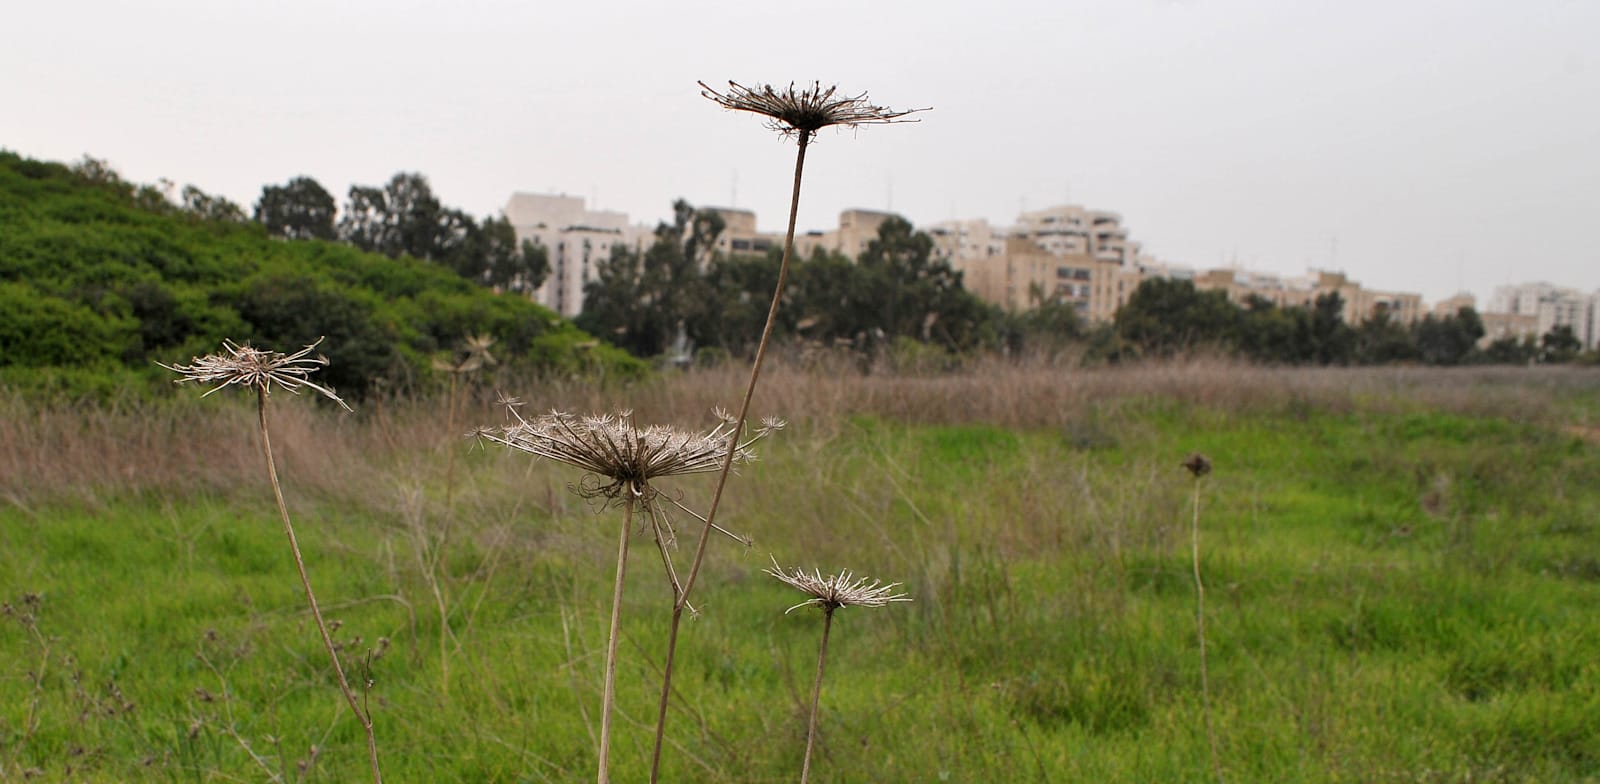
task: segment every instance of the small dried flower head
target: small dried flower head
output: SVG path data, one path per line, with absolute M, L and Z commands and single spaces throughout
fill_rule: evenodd
M 839 95 L 837 86 L 823 88 L 818 81 L 808 88 L 797 89 L 792 82 L 785 90 L 764 84 L 749 88 L 729 80 L 727 91 L 720 92 L 701 82 L 702 95 L 728 110 L 753 112 L 769 118 L 768 127 L 784 134 L 810 136 L 822 128 L 830 126 L 856 127 L 862 125 L 919 121 L 905 116 L 927 109 L 895 110 L 870 104 L 865 93 L 857 95 Z
M 1188 456 L 1180 465 L 1189 471 L 1193 477 L 1197 479 L 1210 473 L 1212 469 L 1212 462 L 1204 453 L 1196 452 Z
M 772 568 L 766 570 L 767 574 L 811 597 L 789 608 L 786 613 L 805 606 L 815 606 L 829 613 L 839 608 L 852 606 L 881 607 L 893 602 L 913 601 L 906 594 L 894 592 L 900 583 L 883 584 L 879 581 L 856 577 L 848 570 L 824 578 L 818 570 L 808 573 L 798 568 L 786 571 L 778 565 L 774 559 Z
M 193 382 L 216 385 L 202 396 L 207 396 L 228 386 L 236 385 L 257 390 L 269 395 L 275 385 L 298 395 L 302 388 L 309 388 L 332 400 L 349 412 L 350 408 L 330 387 L 310 381 L 310 374 L 329 363 L 323 355 L 312 356 L 311 352 L 323 341 L 319 340 L 292 354 L 261 350 L 224 340 L 225 352 L 193 358 L 190 365 L 157 365 L 181 375 L 175 383 Z
M 603 481 L 581 486 L 580 493 L 588 497 L 651 499 L 655 493 L 651 483 L 658 478 L 719 471 L 738 424 L 723 418 L 710 432 L 688 432 L 665 426 L 637 427 L 630 411 L 580 417 L 557 411 L 532 419 L 523 418 L 513 405 L 507 404 L 515 423 L 496 429 L 487 428 L 476 431 L 479 437 L 515 450 L 574 466 Z M 739 443 L 734 453 L 734 463 L 748 463 L 756 458 L 751 445 L 783 426 L 780 420 L 773 420 Z
M 432 363 L 434 369 L 443 372 L 458 374 L 467 374 L 475 372 L 485 367 L 497 364 L 496 360 L 489 351 L 496 341 L 492 336 L 486 334 L 467 337 L 455 352 L 452 359 L 435 358 Z

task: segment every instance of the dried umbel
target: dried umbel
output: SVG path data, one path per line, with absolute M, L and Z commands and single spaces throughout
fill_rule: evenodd
M 755 459 L 753 444 L 786 425 L 782 420 L 768 418 L 742 442 L 733 445 L 735 421 L 723 412 L 718 412 L 719 423 L 709 432 L 689 432 L 657 424 L 641 428 L 634 421 L 631 411 L 600 415 L 577 416 L 557 411 L 532 419 L 524 419 L 512 406 L 508 406 L 516 422 L 503 428 L 479 430 L 480 437 L 504 446 L 582 469 L 594 478 L 577 487 L 581 495 L 619 501 L 652 500 L 657 492 L 652 483 L 659 478 L 716 472 L 730 448 L 735 450 L 735 463 L 747 463 Z
M 1207 456 L 1199 452 L 1194 452 L 1187 457 L 1180 465 L 1191 473 L 1191 475 L 1197 479 L 1210 473 L 1212 469 L 1212 462 Z
M 479 437 L 513 449 L 585 470 L 585 479 L 574 488 L 580 495 L 623 507 L 624 514 L 619 540 L 603 685 L 597 780 L 603 784 L 609 781 L 609 757 L 622 598 L 634 511 L 641 511 L 655 540 L 673 595 L 674 618 L 683 610 L 693 611 L 668 551 L 674 540 L 674 529 L 666 510 L 667 504 L 698 519 L 710 530 L 716 530 L 748 545 L 748 541 L 721 528 L 654 486 L 656 479 L 721 471 L 730 459 L 745 464 L 754 459 L 753 444 L 785 425 L 780 419 L 765 419 L 762 426 L 740 441 L 738 420 L 719 411 L 717 425 L 708 432 L 688 432 L 665 426 L 638 427 L 630 411 L 581 417 L 557 411 L 530 420 L 521 416 L 513 399 L 505 402 L 514 422 L 504 427 L 478 430 Z
M 454 374 L 468 374 L 476 372 L 485 367 L 497 364 L 497 359 L 488 351 L 496 342 L 492 336 L 485 334 L 466 337 L 450 360 L 435 357 L 431 366 L 437 371 Z
M 180 375 L 175 383 L 193 382 L 216 385 L 201 397 L 208 396 L 226 387 L 235 385 L 256 390 L 269 396 L 273 387 L 280 387 L 298 395 L 302 388 L 309 388 L 336 402 L 348 411 L 350 407 L 329 387 L 310 380 L 310 374 L 328 364 L 327 358 L 321 355 L 312 356 L 312 352 L 324 339 L 320 339 L 292 354 L 258 349 L 224 340 L 223 345 L 225 352 L 193 358 L 190 365 L 173 365 L 157 364 Z
M 787 613 L 801 607 L 815 606 L 829 613 L 843 607 L 881 607 L 893 602 L 908 602 L 913 600 L 908 596 L 894 591 L 901 583 L 884 584 L 880 581 L 856 576 L 849 570 L 825 577 L 817 570 L 808 573 L 802 569 L 783 570 L 774 560 L 773 567 L 765 570 L 767 574 L 809 596 L 807 600 L 788 608 Z
M 869 103 L 865 94 L 840 95 L 836 86 L 825 87 L 815 81 L 810 88 L 797 89 L 793 83 L 783 90 L 766 84 L 750 88 L 729 80 L 727 91 L 720 92 L 701 82 L 702 95 L 728 110 L 753 112 L 769 118 L 768 126 L 786 135 L 800 134 L 809 135 L 827 126 L 857 127 L 861 125 L 919 121 L 906 116 L 926 109 L 895 110 Z
M 193 382 L 215 385 L 203 397 L 230 386 L 239 386 L 256 391 L 258 429 L 265 466 L 283 527 L 308 605 L 336 676 L 339 687 L 351 711 L 361 724 L 366 737 L 370 767 L 374 784 L 381 784 L 374 725 L 369 711 L 351 688 L 339 658 L 339 648 L 332 639 L 330 625 L 325 621 L 314 593 L 281 486 L 272 449 L 267 417 L 267 399 L 275 385 L 296 394 L 303 388 L 309 388 L 336 402 L 348 412 L 351 408 L 328 387 L 310 380 L 310 374 L 329 364 L 324 356 L 310 354 L 321 343 L 320 339 L 292 354 L 257 349 L 224 340 L 225 354 L 213 354 L 194 358 L 191 365 L 159 365 L 180 375 L 176 383 Z
M 821 687 L 825 668 L 827 649 L 834 611 L 844 607 L 882 607 L 894 602 L 909 602 L 911 598 L 895 591 L 899 583 L 884 584 L 877 580 L 856 577 L 848 570 L 824 578 L 818 570 L 807 573 L 802 569 L 784 570 L 773 558 L 773 567 L 766 570 L 769 575 L 809 596 L 807 600 L 789 608 L 786 613 L 802 607 L 813 606 L 820 608 L 825 615 L 814 683 L 806 745 L 800 781 L 804 784 L 808 781 L 818 724 Z

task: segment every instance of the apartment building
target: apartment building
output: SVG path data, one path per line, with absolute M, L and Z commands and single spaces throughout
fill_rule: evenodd
M 569 319 L 582 311 L 585 285 L 596 275 L 598 264 L 610 257 L 613 248 L 620 245 L 640 249 L 649 242 L 654 233 L 647 227 L 631 225 L 626 213 L 588 209 L 582 197 L 518 192 L 511 196 L 503 212 L 515 231 L 519 242 L 526 240 L 545 247 L 549 258 L 550 271 L 545 281 L 530 297 Z
M 724 228 L 714 246 L 715 251 L 725 256 L 750 254 L 761 255 L 774 247 L 782 248 L 783 235 L 765 234 L 758 232 L 755 213 L 749 210 L 719 207 L 703 207 L 704 210 L 715 213 L 724 220 Z
M 1228 268 L 1200 271 L 1194 278 L 1197 290 L 1223 290 L 1232 302 L 1243 305 L 1252 297 L 1264 299 L 1280 307 L 1312 307 L 1318 298 L 1335 293 L 1342 299 L 1341 317 L 1345 323 L 1353 325 L 1363 323 L 1383 311 L 1391 319 L 1402 324 L 1411 324 L 1423 317 L 1420 294 L 1369 290 L 1340 272 L 1311 270 L 1307 275 L 1286 278 L 1274 274 Z
M 818 249 L 839 253 L 853 260 L 859 258 L 872 240 L 876 239 L 881 225 L 891 217 L 901 217 L 894 213 L 856 208 L 845 210 L 840 213 L 838 229 L 826 231 L 811 231 L 795 236 L 795 253 L 798 258 L 807 258 Z
M 1532 332 L 1517 332 L 1521 336 L 1541 337 L 1560 325 L 1569 327 L 1585 349 L 1594 349 L 1600 341 L 1600 292 L 1585 294 L 1575 289 L 1560 287 L 1544 282 L 1498 286 L 1486 307 L 1485 319 L 1492 313 L 1497 317 L 1506 316 L 1521 317 L 1514 321 L 1506 320 L 1524 330 L 1531 324 Z

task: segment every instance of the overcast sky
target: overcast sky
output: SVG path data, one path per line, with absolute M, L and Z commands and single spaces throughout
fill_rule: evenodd
M 1299 274 L 1312 267 L 1343 270 L 1370 288 L 1420 292 L 1431 302 L 1465 288 L 1484 300 L 1498 284 L 1539 280 L 1596 291 L 1600 275 L 1600 1 L 1448 2 L 1134 0 L 1007 2 L 570 2 L 281 0 L 277 2 L 25 0 L 8 4 L 0 56 L 0 147 L 42 160 L 106 159 L 131 181 L 193 184 L 251 207 L 262 186 L 309 174 L 343 201 L 350 184 L 381 184 L 399 170 L 425 173 L 443 202 L 482 216 L 498 211 L 514 190 L 569 193 L 650 224 L 667 216 L 672 199 L 755 210 L 762 231 L 783 228 L 794 149 L 750 116 L 726 113 L 700 97 L 695 83 L 823 81 L 895 108 L 933 106 L 920 123 L 823 134 L 809 156 L 800 227 L 832 229 L 842 208 L 894 209 L 920 225 L 954 217 L 1010 225 L 1020 210 L 1070 203 L 1118 212 L 1147 252 L 1169 262 Z

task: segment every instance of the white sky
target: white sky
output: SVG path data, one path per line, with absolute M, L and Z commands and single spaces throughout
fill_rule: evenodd
M 133 181 L 191 183 L 251 207 L 262 186 L 309 174 L 343 202 L 350 184 L 380 185 L 397 171 L 421 171 L 444 202 L 481 216 L 496 212 L 514 190 L 572 193 L 650 224 L 667 216 L 672 199 L 756 210 L 761 230 L 782 230 L 794 150 L 751 116 L 728 114 L 699 97 L 695 83 L 823 81 L 895 108 L 933 106 L 920 124 L 824 133 L 809 155 L 800 228 L 831 229 L 845 207 L 892 208 L 920 225 L 958 216 L 1009 225 L 1019 211 L 1069 202 L 1118 212 L 1148 252 L 1174 263 L 1300 274 L 1310 267 L 1341 269 L 1370 288 L 1421 292 L 1431 302 L 1465 288 L 1484 301 L 1498 283 L 1544 280 L 1593 292 L 1600 283 L 1600 3 L 1589 0 L 1378 2 L 1374 0 L 1159 0 L 680 2 L 623 3 L 474 0 L 459 2 L 296 0 L 245 3 L 228 0 L 17 0 L 6 7 L 0 58 L 0 148 L 63 163 L 91 153 Z

